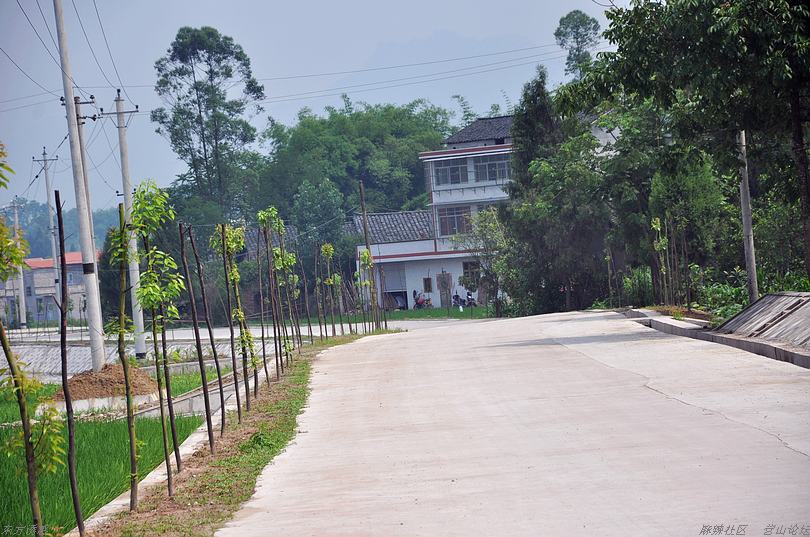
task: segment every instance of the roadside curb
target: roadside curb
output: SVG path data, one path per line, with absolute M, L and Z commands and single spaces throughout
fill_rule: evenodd
M 659 314 L 655 315 L 647 315 L 651 310 L 631 309 L 624 312 L 625 316 L 643 325 L 664 333 L 726 345 L 783 362 L 788 362 L 801 367 L 810 369 L 810 351 L 802 349 L 786 344 L 778 344 L 773 342 L 728 334 L 722 334 L 690 322 L 676 320 Z

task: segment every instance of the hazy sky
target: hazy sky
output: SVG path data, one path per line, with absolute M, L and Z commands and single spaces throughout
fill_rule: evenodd
M 491 103 L 517 102 L 523 83 L 533 76 L 536 62 L 548 67 L 552 86 L 564 81 L 564 52 L 555 46 L 553 34 L 561 16 L 575 8 L 587 12 L 605 26 L 604 9 L 590 0 L 415 1 L 390 3 L 376 1 L 314 2 L 95 0 L 118 72 L 132 100 L 145 112 L 162 104 L 152 89 L 155 79 L 154 62 L 165 53 L 180 26 L 213 26 L 239 43 L 251 58 L 254 75 L 259 79 L 373 68 L 491 54 L 478 58 L 349 74 L 262 81 L 267 97 L 279 101 L 264 104 L 265 112 L 252 120 L 257 128 L 265 127 L 268 115 L 288 125 L 294 122 L 297 111 L 305 105 L 320 113 L 327 104 L 340 105 L 339 95 L 312 97 L 304 92 L 348 93 L 354 101 L 403 103 L 423 97 L 438 105 L 453 107 L 452 94 L 463 94 L 480 114 L 486 113 Z M 46 147 L 51 156 L 67 131 L 63 108 L 57 98 L 43 92 L 0 52 L 0 141 L 5 143 L 15 175 L 8 190 L 0 190 L 0 206 L 6 205 L 15 194 L 44 201 L 45 187 L 42 177 L 30 184 L 41 167 L 30 160 Z M 48 30 L 55 35 L 52 0 L 18 0 L 44 42 L 40 41 L 15 0 L 0 0 L 0 20 L 5 21 L 0 46 L 35 81 L 61 96 L 61 72 L 46 50 L 59 60 Z M 105 76 L 118 86 L 92 0 L 63 0 L 70 56 L 75 83 L 96 96 L 97 106 L 112 111 L 115 92 L 94 60 L 79 23 L 80 19 Z M 128 132 L 131 176 L 134 183 L 150 177 L 167 186 L 183 168 L 164 138 L 156 134 L 147 114 L 133 116 Z M 114 206 L 121 181 L 116 132 L 112 119 L 86 124 L 92 201 L 94 209 Z M 60 189 L 69 206 L 75 205 L 68 146 L 66 141 L 56 153 L 60 160 L 52 166 L 54 188 Z M 333 88 L 376 83 L 345 90 Z M 538 47 L 504 54 L 491 53 Z

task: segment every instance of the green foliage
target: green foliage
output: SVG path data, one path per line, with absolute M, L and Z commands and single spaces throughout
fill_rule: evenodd
M 5 423 L 18 422 L 20 419 L 19 409 L 13 385 L 10 381 L 11 377 L 6 376 L 7 381 L 0 381 L 0 423 Z M 29 407 L 32 411 L 41 403 L 51 399 L 60 386 L 57 384 L 41 384 L 34 379 L 26 378 L 34 381 L 25 388 L 26 399 Z
M 304 180 L 299 187 L 294 199 L 291 219 L 297 230 L 296 245 L 299 253 L 307 263 L 310 274 L 314 265 L 314 253 L 318 245 L 327 242 L 336 242 L 342 236 L 345 219 L 345 213 L 343 209 L 343 196 L 332 181 L 325 179 L 317 183 Z
M 291 214 L 296 193 L 303 179 L 329 179 L 343 196 L 345 209 L 360 206 L 356 182 L 361 179 L 365 182 L 368 211 L 397 210 L 414 197 L 424 192 L 424 168 L 418 157 L 418 152 L 440 148 L 442 141 L 450 132 L 450 112 L 420 99 L 404 105 L 353 103 L 346 98 L 342 108 L 327 107 L 325 116 L 319 116 L 306 109 L 300 110 L 297 125 L 286 127 L 272 120 L 263 135 L 272 148 L 271 161 L 266 173 L 267 180 L 261 181 L 252 196 L 256 201 L 256 209 L 273 202 L 284 214 Z
M 166 54 L 154 64 L 158 77 L 155 92 L 171 105 L 153 110 L 150 118 L 158 125 L 157 131 L 168 138 L 175 153 L 189 168 L 177 180 L 178 193 L 186 197 L 194 197 L 216 204 L 223 215 L 251 204 L 241 179 L 253 168 L 257 157 L 251 156 L 245 148 L 256 139 L 256 130 L 248 121 L 249 110 L 260 111 L 258 104 L 264 97 L 263 88 L 253 76 L 249 58 L 243 49 L 231 38 L 210 27 L 195 28 L 183 27 L 178 32 Z M 235 84 L 242 89 L 239 97 L 233 98 Z
M 593 18 L 579 10 L 573 10 L 560 19 L 559 24 L 554 34 L 558 45 L 568 50 L 566 61 L 566 74 L 575 74 L 579 79 L 590 62 L 591 58 L 589 50 L 598 43 L 600 24 Z
M 77 472 L 79 490 L 84 515 L 88 516 L 126 490 L 129 485 L 129 444 L 126 420 L 104 421 L 80 421 L 76 422 Z M 58 454 L 52 472 L 39 476 L 38 483 L 44 520 L 49 529 L 67 531 L 75 525 L 64 454 Z M 17 469 L 26 466 L 20 452 L 8 457 L 0 456 L 0 490 L 4 491 L 4 508 L 0 516 L 0 526 L 31 527 L 30 510 L 27 500 L 26 481 L 18 476 Z M 155 419 L 138 419 L 136 425 L 138 438 L 142 440 L 138 447 L 139 465 L 138 472 L 141 479 L 162 461 L 163 456 L 160 438 L 160 421 Z M 178 439 L 183 440 L 202 423 L 202 416 L 185 417 L 177 416 Z M 0 433 L 0 444 L 7 443 L 8 439 L 18 434 L 18 428 L 1 428 Z M 66 429 L 53 433 L 61 444 L 66 443 Z
M 652 304 L 654 303 L 653 287 L 651 271 L 649 267 L 645 266 L 630 268 L 629 275 L 623 277 L 622 281 L 623 301 L 625 305 L 633 305 L 639 307 Z
M 0 188 L 7 188 L 8 183 L 9 179 L 7 175 L 15 173 L 12 168 L 8 165 L 7 160 L 7 152 L 4 144 L 0 141 Z

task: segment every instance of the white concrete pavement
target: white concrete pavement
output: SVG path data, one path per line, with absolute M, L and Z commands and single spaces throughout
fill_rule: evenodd
M 512 535 L 699 535 L 706 525 L 739 535 L 765 535 L 767 525 L 810 529 L 810 370 L 720 345 L 663 334 L 612 313 L 585 312 L 495 321 L 459 322 L 406 333 L 371 337 L 327 351 L 314 365 L 310 403 L 300 419 L 297 439 L 261 474 L 255 495 L 217 536 Z

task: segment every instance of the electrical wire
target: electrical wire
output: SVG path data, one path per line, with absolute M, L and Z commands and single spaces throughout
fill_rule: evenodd
M 4 109 L 0 110 L 0 113 L 2 113 L 22 109 L 40 105 L 53 102 L 52 98 L 47 100 L 41 101 L 36 102 Z
M 545 54 L 536 54 L 525 56 L 483 64 L 455 69 L 392 79 L 387 80 L 356 84 L 332 88 L 278 96 L 269 98 L 258 102 L 269 102 L 275 99 L 279 99 L 292 96 L 302 96 L 325 92 L 371 86 L 384 83 L 390 83 L 424 78 L 473 70 L 496 65 L 501 65 L 521 60 L 534 59 L 538 60 L 554 58 L 544 58 Z M 535 61 L 531 61 L 530 63 L 535 63 Z M 522 63 L 521 66 L 527 63 Z
M 126 87 L 123 83 L 116 65 L 116 63 L 111 52 L 111 50 L 102 21 L 100 15 L 97 5 L 96 0 L 93 0 L 93 3 L 95 11 L 106 47 L 111 62 L 118 81 L 122 90 L 130 102 L 133 102 L 126 90 Z
M 87 34 L 80 14 L 75 3 L 75 0 L 71 0 L 75 13 L 76 13 L 79 24 L 93 58 L 103 77 L 107 82 L 109 84 L 110 88 L 115 89 L 115 85 L 110 81 L 102 67 L 98 59 Z
M 410 63 L 394 65 L 351 70 L 293 75 L 258 78 L 257 80 L 264 81 L 283 80 L 329 76 L 359 73 L 394 69 L 438 64 L 493 56 L 544 48 L 559 47 L 556 43 L 514 49 L 476 55 Z
M 28 23 L 52 60 L 59 68 L 62 73 L 66 75 L 74 86 L 87 97 L 89 95 L 75 81 L 72 77 L 65 72 L 61 65 L 61 62 L 56 59 L 33 24 L 30 18 L 20 2 L 20 0 L 16 0 L 16 2 L 26 19 Z
M 2 52 L 16 68 L 32 82 L 41 89 L 42 89 L 47 93 L 57 97 L 61 96 L 49 90 L 42 85 L 31 77 L 25 70 L 20 67 L 2 47 L 0 47 L 0 52 Z M 21 97 L 2 102 L 8 102 L 32 97 L 34 96 L 28 96 L 26 97 Z M 44 95 L 42 94 L 36 94 L 39 95 Z
M 59 48 L 49 26 L 43 10 L 40 4 L 40 0 L 36 0 L 36 3 L 47 31 L 56 50 Z

